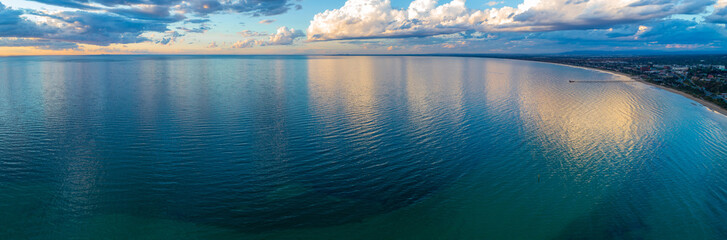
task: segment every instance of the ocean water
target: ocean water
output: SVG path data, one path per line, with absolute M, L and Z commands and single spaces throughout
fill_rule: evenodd
M 0 239 L 727 239 L 727 118 L 681 96 L 636 82 L 568 82 L 577 81 L 624 80 L 608 73 L 551 64 L 499 59 L 438 57 L 277 56 L 72 56 L 64 57 L 0 57 Z

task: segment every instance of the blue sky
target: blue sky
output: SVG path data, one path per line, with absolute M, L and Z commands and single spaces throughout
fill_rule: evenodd
M 727 0 L 505 0 L 495 1 L 473 0 L 258 0 L 0 0 L 0 55 L 55 54 L 137 54 L 142 53 L 211 54 L 400 53 L 553 53 L 575 51 L 624 51 L 644 50 L 725 52 L 727 36 Z

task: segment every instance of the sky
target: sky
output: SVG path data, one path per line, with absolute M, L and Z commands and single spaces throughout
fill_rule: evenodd
M 727 52 L 727 0 L 443 0 L 148 0 L 0 0 L 0 55 L 127 54 L 357 54 L 500 53 L 533 54 L 584 51 L 674 51 Z

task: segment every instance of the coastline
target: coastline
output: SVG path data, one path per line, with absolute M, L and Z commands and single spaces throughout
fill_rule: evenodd
M 633 76 L 628 74 L 615 71 L 595 68 L 564 64 L 560 63 L 549 62 L 541 61 L 537 62 L 542 62 L 571 67 L 592 70 L 607 73 L 624 77 L 637 82 L 641 83 L 674 93 L 683 96 L 696 102 L 700 104 L 713 112 L 721 114 L 727 118 L 727 109 L 721 107 L 711 102 L 694 96 L 688 93 L 677 90 L 669 87 L 656 84 L 646 81 L 636 76 Z

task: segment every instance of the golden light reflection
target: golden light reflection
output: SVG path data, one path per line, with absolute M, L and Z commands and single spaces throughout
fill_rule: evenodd
M 538 133 L 540 142 L 550 149 L 563 149 L 565 155 L 558 159 L 565 168 L 572 170 L 571 173 L 580 173 L 596 166 L 606 164 L 613 168 L 627 171 L 635 165 L 626 162 L 638 144 L 644 140 L 639 136 L 650 136 L 642 131 L 653 131 L 655 124 L 653 118 L 642 116 L 636 107 L 638 103 L 628 90 L 629 85 L 622 83 L 577 83 L 569 84 L 567 79 L 549 80 L 541 76 L 532 76 L 531 81 L 541 81 L 537 84 L 530 84 L 526 81 L 520 83 L 520 91 L 519 95 L 521 118 L 524 126 L 531 127 L 530 131 Z M 586 180 L 597 176 L 581 176 Z
M 433 121 L 433 111 L 435 108 L 435 103 L 432 102 L 432 87 L 429 81 L 423 81 L 426 77 L 427 73 L 420 71 L 415 64 L 406 64 L 406 77 L 407 105 L 409 110 L 410 120 L 417 126 L 425 126 L 430 125 Z
M 437 112 L 439 112 L 444 108 L 449 108 L 444 112 L 454 113 L 449 115 L 454 123 L 459 123 L 462 121 L 463 105 L 463 84 L 465 72 L 464 62 L 462 62 L 467 60 L 461 58 L 450 61 L 441 61 L 437 58 L 410 58 L 406 65 L 406 76 L 407 104 L 410 114 L 410 121 L 417 126 L 428 126 L 432 125 L 436 122 Z
M 485 69 L 483 74 L 486 80 L 485 82 L 486 86 L 486 96 L 488 103 L 496 103 L 501 102 L 510 98 L 512 93 L 512 79 L 511 74 L 515 69 L 512 67 L 516 65 L 501 61 L 487 61 L 483 68 Z
M 331 53 L 331 51 L 348 51 L 348 49 L 338 46 L 341 43 L 310 43 L 302 46 L 296 45 L 282 45 L 248 48 L 232 48 L 229 43 L 237 41 L 236 35 L 224 36 L 221 38 L 216 38 L 217 42 L 221 42 L 218 47 L 210 48 L 211 39 L 204 38 L 192 40 L 183 38 L 175 42 L 164 44 L 160 44 L 153 40 L 159 40 L 162 35 L 156 34 L 146 33 L 141 36 L 151 39 L 152 41 L 124 44 L 111 44 L 107 46 L 102 46 L 78 43 L 78 48 L 72 49 L 46 49 L 39 47 L 28 46 L 26 47 L 6 47 L 0 46 L 0 56 L 34 56 L 41 55 L 45 56 L 62 55 L 128 55 L 151 54 L 211 54 L 213 55 L 224 54 L 304 54 L 308 53 L 315 54 L 322 54 Z
M 323 111 L 322 116 L 336 116 L 337 108 L 342 106 L 346 114 L 343 114 L 350 123 L 363 131 L 368 131 L 370 127 L 374 126 L 376 111 L 376 87 L 374 73 L 375 63 L 373 58 L 367 57 L 352 57 L 350 58 L 312 58 L 308 60 L 308 82 L 311 100 L 316 102 L 312 105 L 318 107 L 317 111 Z M 335 120 L 331 119 L 331 124 L 336 124 Z

